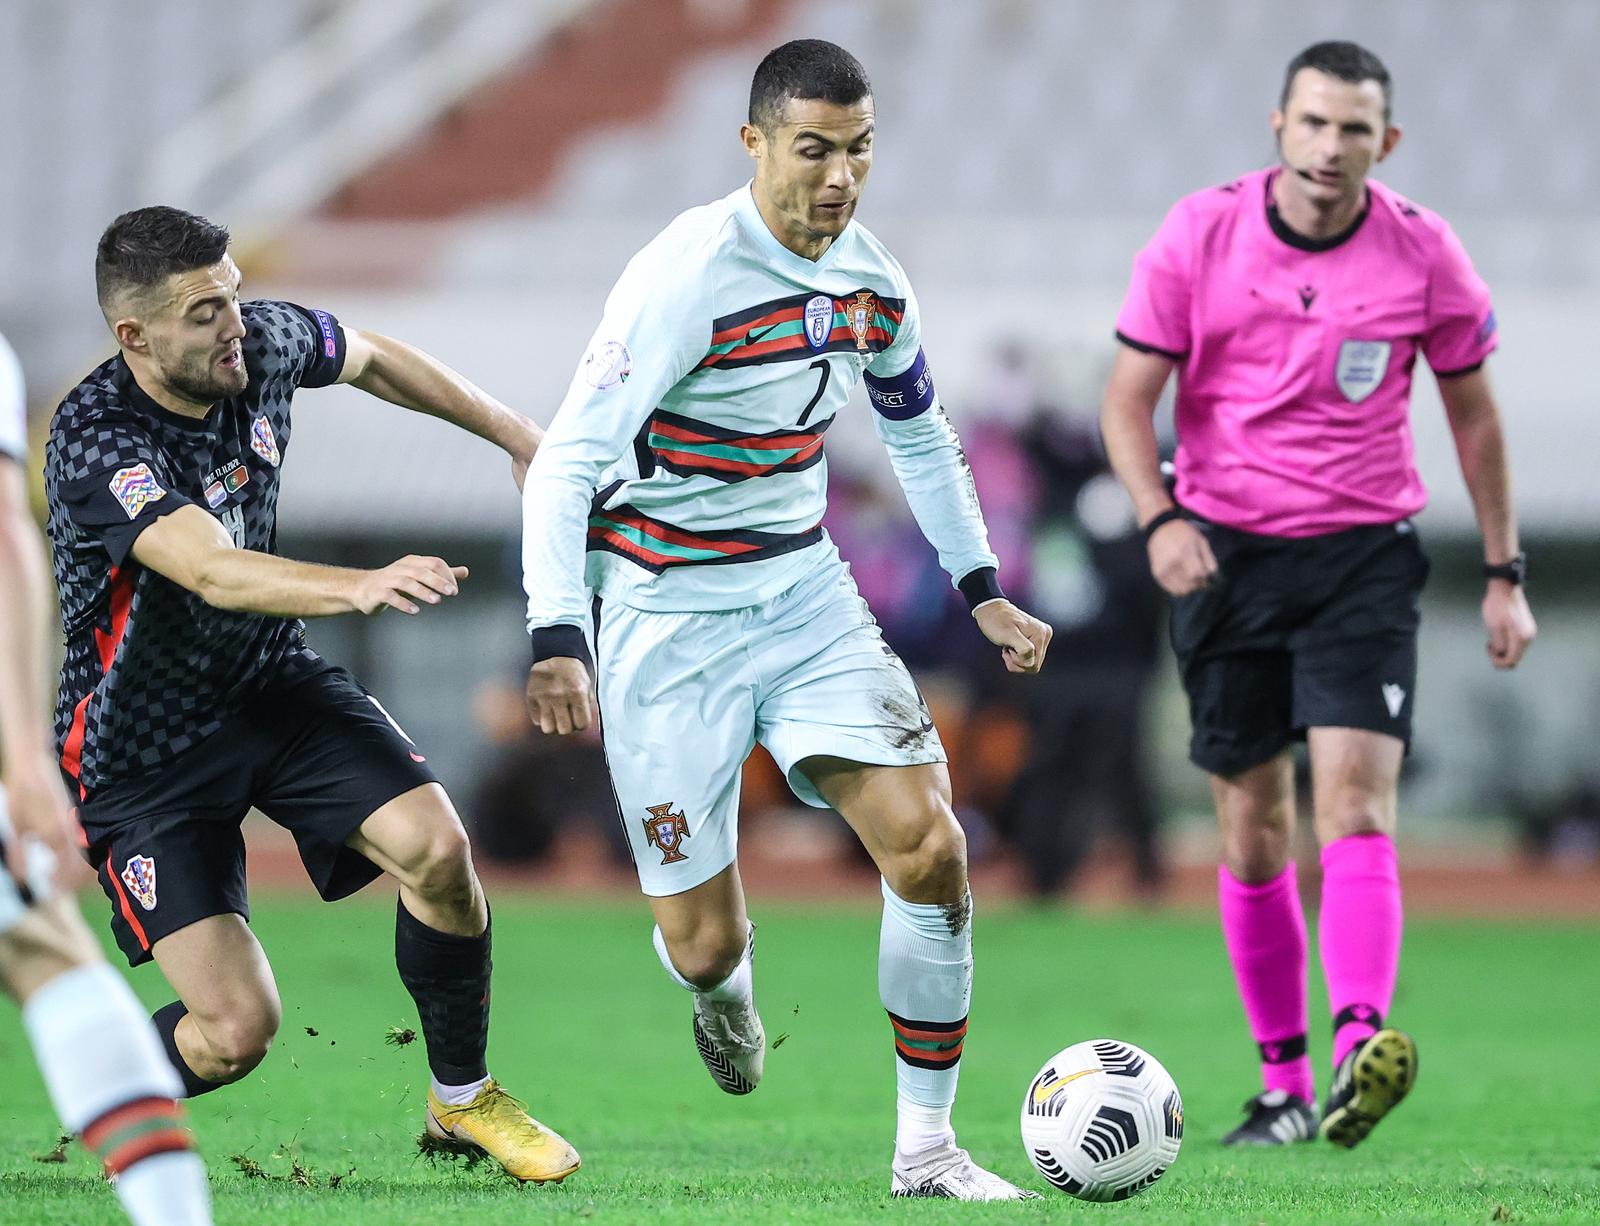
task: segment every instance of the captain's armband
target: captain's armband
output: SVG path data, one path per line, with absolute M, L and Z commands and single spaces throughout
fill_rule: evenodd
M 923 414 L 934 405 L 936 398 L 931 372 L 928 368 L 923 351 L 919 348 L 914 360 L 903 373 L 883 378 L 866 371 L 864 378 L 869 397 L 876 411 L 888 420 L 905 421 Z

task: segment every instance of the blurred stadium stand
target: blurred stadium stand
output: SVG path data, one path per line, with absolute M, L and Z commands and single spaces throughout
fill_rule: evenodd
M 0 7 L 0 97 L 16 117 L 0 137 L 1 324 L 26 361 L 41 416 L 56 393 L 109 349 L 92 300 L 91 251 L 100 228 L 119 210 L 160 198 L 232 224 L 252 290 L 327 307 L 352 324 L 412 339 L 540 420 L 553 413 L 610 284 L 629 255 L 678 210 L 725 193 L 749 174 L 737 137 L 753 65 L 765 49 L 791 36 L 827 36 L 855 50 L 876 83 L 881 139 L 861 218 L 894 248 L 917 284 L 942 390 L 963 423 L 1007 416 L 996 353 L 1009 344 L 1027 351 L 1035 399 L 1081 421 L 1093 412 L 1130 259 L 1176 197 L 1271 160 L 1267 121 L 1287 59 L 1318 38 L 1354 37 L 1388 61 L 1405 140 L 1380 177 L 1452 220 L 1496 294 L 1504 348 L 1491 365 L 1508 417 L 1519 504 L 1534 560 L 1541 641 L 1516 677 L 1493 677 L 1482 657 L 1471 514 L 1430 377 L 1418 378 L 1416 444 L 1435 499 L 1421 526 L 1437 556 L 1423 646 L 1422 713 L 1407 810 L 1448 819 L 1525 807 L 1584 776 L 1600 706 L 1599 538 L 1600 419 L 1581 365 L 1600 327 L 1600 154 L 1582 116 L 1600 114 L 1600 4 L 1592 0 L 1327 0 L 1314 6 L 1250 0 L 492 0 L 290 0 L 232 7 L 182 0 L 130 8 L 105 0 L 15 0 Z M 469 712 L 479 686 L 512 680 L 523 659 L 515 549 L 517 502 L 500 456 L 451 430 L 338 389 L 301 400 L 283 514 L 286 549 L 326 560 L 379 561 L 399 550 L 454 551 L 477 567 L 469 596 L 422 618 L 324 622 L 313 636 L 387 698 L 463 796 L 490 753 Z M 1205 807 L 1198 775 L 1183 763 L 1184 716 L 1166 673 L 1152 715 L 1161 790 L 1169 806 Z M 829 464 L 850 480 L 881 483 L 886 470 L 863 407 L 830 435 Z

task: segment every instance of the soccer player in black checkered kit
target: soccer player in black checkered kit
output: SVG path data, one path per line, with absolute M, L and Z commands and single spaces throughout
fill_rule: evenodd
M 459 819 L 420 751 L 354 678 L 307 647 L 302 618 L 394 609 L 409 616 L 456 593 L 467 572 L 434 557 L 408 556 L 376 571 L 320 566 L 276 556 L 276 509 L 297 390 L 345 382 L 405 408 L 442 418 L 506 449 L 519 482 L 542 434 L 536 427 L 424 353 L 391 338 L 344 328 L 328 313 L 277 301 L 243 301 L 226 229 L 174 208 L 149 207 L 119 216 L 100 239 L 95 267 L 99 304 L 121 350 L 67 394 L 52 423 L 46 458 L 49 522 L 67 646 L 55 722 L 63 767 L 76 790 L 89 855 L 111 904 L 115 938 L 133 965 L 154 959 L 180 998 L 155 1013 L 155 1024 L 189 1097 L 243 1077 L 264 1058 L 280 1022 L 281 1006 L 266 955 L 249 928 L 241 820 L 253 805 L 294 834 L 304 866 L 324 900 L 344 898 L 386 872 L 399 882 L 395 960 L 418 1009 L 432 1074 L 426 1126 L 443 1144 L 483 1150 L 522 1181 L 558 1181 L 579 1167 L 579 1155 L 489 1078 L 486 1063 L 490 969 L 489 912 Z

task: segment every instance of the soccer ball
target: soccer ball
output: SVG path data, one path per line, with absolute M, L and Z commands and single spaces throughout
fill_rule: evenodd
M 1173 1079 L 1156 1059 L 1134 1045 L 1115 1040 L 1102 1039 L 1073 1044 L 1050 1059 L 1030 1084 L 1020 1112 L 1023 1145 L 1035 1168 L 1054 1186 L 1081 1200 L 1121 1201 L 1144 1190 L 1161 1177 L 1177 1158 L 1183 1131 L 1183 1103 Z

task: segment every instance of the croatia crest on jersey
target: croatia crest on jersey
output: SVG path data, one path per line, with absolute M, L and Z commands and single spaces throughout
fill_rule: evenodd
M 822 351 L 827 345 L 832 332 L 834 316 L 834 301 L 826 295 L 817 295 L 808 300 L 804 308 L 804 329 L 807 342 L 814 351 Z
M 130 520 L 135 519 L 145 507 L 166 497 L 166 491 L 158 482 L 147 464 L 142 462 L 135 465 L 118 470 L 113 476 L 109 484 L 109 489 Z
M 156 868 L 153 858 L 143 855 L 137 855 L 129 858 L 120 874 L 121 879 L 144 910 L 149 911 L 153 910 L 157 904 L 156 881 Z
M 689 857 L 681 849 L 682 841 L 689 836 L 686 817 L 682 811 L 672 812 L 672 803 L 648 806 L 649 816 L 643 820 L 648 845 L 654 846 L 663 853 L 662 865 L 666 865 L 683 861 Z
M 1360 403 L 1377 388 L 1385 375 L 1392 347 L 1389 341 L 1352 340 L 1342 342 L 1337 358 L 1335 375 L 1338 387 L 1347 400 L 1353 403 Z
M 266 415 L 260 415 L 253 421 L 251 432 L 251 446 L 253 451 L 270 465 L 277 467 L 280 463 L 281 457 L 277 441 Z

